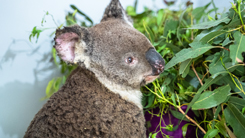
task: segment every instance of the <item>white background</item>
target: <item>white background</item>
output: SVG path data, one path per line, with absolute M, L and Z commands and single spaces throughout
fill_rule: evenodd
M 47 84 L 50 79 L 56 76 L 60 76 L 59 71 L 53 64 L 49 62 L 52 38 L 49 37 L 52 31 L 47 31 L 41 34 L 39 41 L 30 43 L 28 39 L 30 33 L 33 27 L 36 26 L 41 27 L 41 21 L 46 11 L 53 15 L 57 23 L 60 24 L 65 21 L 65 16 L 68 11 L 73 11 L 68 5 L 74 4 L 91 18 L 95 24 L 99 23 L 105 8 L 109 3 L 110 0 L 51 0 L 5 0 L 0 0 L 0 78 L 0 138 L 12 138 L 23 137 L 24 133 L 32 119 L 45 102 L 40 100 L 41 98 L 45 96 L 45 89 Z M 139 3 L 137 12 L 139 13 L 143 11 L 143 6 L 146 6 L 150 8 L 162 8 L 167 7 L 163 4 L 163 0 L 139 0 Z M 214 0 L 217 6 L 223 11 L 225 6 L 228 9 L 232 0 Z M 45 28 L 57 28 L 50 17 L 47 17 L 46 22 L 44 25 Z M 208 3 L 210 1 L 192 0 L 194 3 L 194 7 L 202 6 Z M 121 0 L 123 7 L 134 4 L 134 0 Z M 177 5 L 184 5 L 185 0 L 178 0 Z M 179 9 L 179 6 L 176 6 L 172 9 Z

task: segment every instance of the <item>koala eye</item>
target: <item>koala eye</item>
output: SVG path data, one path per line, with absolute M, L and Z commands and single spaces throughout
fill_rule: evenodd
M 135 59 L 133 57 L 129 57 L 125 59 L 125 62 L 129 64 L 130 64 L 134 63 Z

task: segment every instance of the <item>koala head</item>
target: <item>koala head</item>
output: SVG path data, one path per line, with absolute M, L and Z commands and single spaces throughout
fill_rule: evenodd
M 90 28 L 81 27 L 77 25 L 56 30 L 55 47 L 60 58 L 64 61 L 71 64 L 78 64 L 83 67 L 84 67 L 93 72 L 102 84 L 103 84 L 113 92 L 118 93 L 126 99 L 134 95 L 139 98 L 141 98 L 139 91 L 140 87 L 155 80 L 164 69 L 164 61 L 160 54 L 158 54 L 147 38 L 133 27 L 132 21 L 128 16 L 120 4 L 119 0 L 112 0 L 108 7 L 107 7 L 100 23 Z

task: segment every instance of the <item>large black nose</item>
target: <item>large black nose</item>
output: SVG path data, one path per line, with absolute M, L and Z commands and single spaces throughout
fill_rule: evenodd
M 146 56 L 145 54 L 147 60 L 151 66 L 153 71 L 153 75 L 155 76 L 161 74 L 164 70 L 165 61 L 164 60 L 160 54 L 153 48 L 151 48 L 146 52 Z

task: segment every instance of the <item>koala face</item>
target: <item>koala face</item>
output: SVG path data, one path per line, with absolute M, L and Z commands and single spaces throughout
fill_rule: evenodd
M 92 54 L 97 56 L 92 56 L 90 64 L 91 68 L 97 67 L 99 72 L 107 76 L 109 80 L 125 86 L 129 86 L 134 88 L 138 88 L 143 85 L 154 80 L 154 76 L 152 79 L 146 76 L 152 75 L 153 76 L 159 75 L 160 71 L 157 73 L 152 71 L 152 67 L 147 59 L 154 55 L 146 55 L 147 51 L 151 50 L 155 51 L 153 47 L 149 41 L 145 36 L 129 25 L 127 23 L 120 20 L 111 20 L 105 21 L 91 28 L 91 34 L 94 39 L 94 46 Z M 161 56 L 155 53 L 158 59 L 157 60 L 163 64 L 164 64 Z M 162 68 L 158 68 L 163 71 L 163 65 Z
M 62 29 L 57 29 L 55 40 L 56 44 L 55 47 L 61 59 L 68 63 L 75 64 L 79 64 L 86 67 L 88 70 L 92 71 L 101 82 L 103 84 L 112 91 L 121 91 L 117 93 L 123 93 L 132 90 L 139 90 L 141 86 L 146 84 L 155 80 L 164 69 L 164 61 L 160 54 L 158 54 L 147 38 L 133 27 L 131 20 L 126 14 L 118 0 L 112 0 L 108 7 L 106 9 L 103 18 L 100 23 L 90 28 L 84 28 L 77 25 L 69 27 L 65 27 Z

